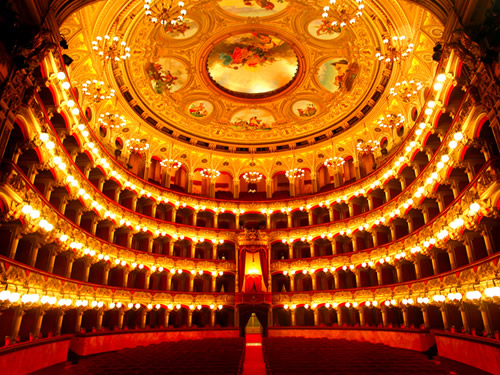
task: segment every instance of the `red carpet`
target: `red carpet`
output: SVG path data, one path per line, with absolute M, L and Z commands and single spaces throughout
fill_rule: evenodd
M 243 372 L 243 375 L 266 375 L 266 370 L 262 350 L 262 338 L 260 334 L 246 334 L 246 349 Z

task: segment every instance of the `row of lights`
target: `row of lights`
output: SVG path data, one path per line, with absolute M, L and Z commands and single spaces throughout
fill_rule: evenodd
M 294 176 L 299 177 L 302 175 L 303 169 L 297 168 L 299 169 L 288 171 L 290 176 Z M 201 174 L 207 175 L 203 177 L 212 178 L 216 175 L 218 171 L 214 170 L 209 170 L 207 169 L 206 171 Z M 446 77 L 443 73 L 438 76 L 438 82 L 440 82 L 444 79 L 445 81 Z M 359 145 L 361 148 L 361 150 L 365 150 L 372 149 L 377 146 L 363 147 L 362 146 L 364 145 Z M 417 129 L 417 133 L 418 135 L 422 134 L 422 129 Z M 410 149 L 411 145 L 406 148 L 406 152 Z M 140 144 L 140 139 L 139 142 Z

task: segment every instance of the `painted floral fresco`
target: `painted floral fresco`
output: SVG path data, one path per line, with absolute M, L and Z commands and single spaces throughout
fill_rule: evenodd
M 335 39 L 340 36 L 341 28 L 338 26 L 332 26 L 330 21 L 326 19 L 318 19 L 313 21 L 308 24 L 308 32 L 314 37 L 321 40 L 331 40 Z
M 210 102 L 203 100 L 199 100 L 192 103 L 191 104 L 188 109 L 188 113 L 192 116 L 196 118 L 203 118 L 209 116 L 213 111 L 213 106 Z
M 271 113 L 266 110 L 260 109 L 245 109 L 238 112 L 232 117 L 231 122 L 232 128 L 237 131 L 267 131 L 271 130 L 275 122 L 274 118 Z
M 298 60 L 295 53 L 288 43 L 273 35 L 261 33 L 244 33 L 229 37 L 219 42 L 209 54 L 207 63 L 208 71 L 212 79 L 220 86 L 237 93 L 259 94 L 277 90 L 291 82 L 298 71 Z
M 356 62 L 350 62 L 344 58 L 339 58 L 335 59 L 331 59 L 322 64 L 319 70 L 318 79 L 322 86 L 327 90 L 331 92 L 336 92 L 340 90 L 349 92 L 352 88 L 355 81 L 360 71 L 360 65 Z
M 288 6 L 285 0 L 223 0 L 219 2 L 219 6 L 224 10 L 235 15 L 243 17 L 263 17 L 275 14 L 283 10 Z
M 318 111 L 318 109 L 314 103 L 306 100 L 302 100 L 295 103 L 294 104 L 292 108 L 293 112 L 298 116 L 304 118 L 312 117 L 316 115 Z
M 161 58 L 154 62 L 146 63 L 146 72 L 151 82 L 152 87 L 155 92 L 159 94 L 171 93 L 176 91 L 183 87 L 187 79 L 187 70 L 183 63 L 174 59 L 168 58 Z

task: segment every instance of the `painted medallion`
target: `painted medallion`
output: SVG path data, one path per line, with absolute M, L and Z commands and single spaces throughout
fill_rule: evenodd
M 146 63 L 146 72 L 151 82 L 152 87 L 155 92 L 159 94 L 172 93 L 183 87 L 187 80 L 188 75 L 186 66 L 180 61 L 170 58 L 160 58 L 154 62 Z
M 318 108 L 313 102 L 306 100 L 301 100 L 293 104 L 292 109 L 295 115 L 305 119 L 308 118 L 315 116 L 318 112 Z
M 331 25 L 331 22 L 325 19 L 318 19 L 313 21 L 308 24 L 308 32 L 314 37 L 321 40 L 332 40 L 338 38 L 340 35 L 340 27 Z
M 223 0 L 219 2 L 219 6 L 224 10 L 235 15 L 243 17 L 263 17 L 272 15 L 284 10 L 287 6 L 287 2 L 284 0 Z
M 321 65 L 318 75 L 318 80 L 325 89 L 331 92 L 344 91 L 348 92 L 352 90 L 355 81 L 360 71 L 360 65 L 356 62 L 351 62 L 344 58 L 335 58 L 327 61 Z
M 269 111 L 262 109 L 244 109 L 236 113 L 235 113 L 231 119 L 231 125 L 234 130 L 239 131 L 267 131 L 271 130 L 274 124 L 275 120 L 271 113 Z
M 191 103 L 188 108 L 188 113 L 193 117 L 199 119 L 204 118 L 210 115 L 213 111 L 213 104 L 205 100 L 198 100 Z

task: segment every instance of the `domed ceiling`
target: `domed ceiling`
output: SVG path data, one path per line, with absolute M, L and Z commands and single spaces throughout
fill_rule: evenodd
M 119 94 L 116 102 L 102 104 L 94 110 L 98 112 L 120 107 L 129 115 L 129 126 L 123 129 L 124 134 L 153 132 L 155 140 L 169 142 L 173 139 L 224 151 L 223 144 L 229 150 L 244 146 L 254 150 L 268 145 L 270 151 L 276 151 L 276 145 L 287 143 L 310 145 L 336 137 L 340 143 L 349 135 L 355 143 L 360 136 L 374 133 L 377 119 L 388 110 L 402 112 L 408 118 L 409 106 L 385 95 L 404 70 L 425 81 L 432 73 L 432 47 L 441 34 L 442 26 L 426 11 L 413 5 L 395 1 L 379 2 L 365 1 L 364 13 L 354 25 L 342 28 L 333 26 L 322 18 L 323 3 L 317 2 L 274 0 L 213 0 L 186 2 L 187 14 L 183 23 L 175 26 L 149 22 L 143 8 L 144 0 L 122 0 L 97 4 L 83 9 L 66 21 L 61 31 L 70 41 L 70 52 L 76 63 L 74 78 L 79 82 L 94 74 L 105 79 Z M 106 33 L 121 35 L 130 49 L 131 56 L 127 61 L 104 65 L 91 53 L 83 52 L 95 37 Z M 416 43 L 415 57 L 403 63 L 387 64 L 376 59 L 376 53 L 383 49 L 382 36 L 401 35 L 401 29 Z

